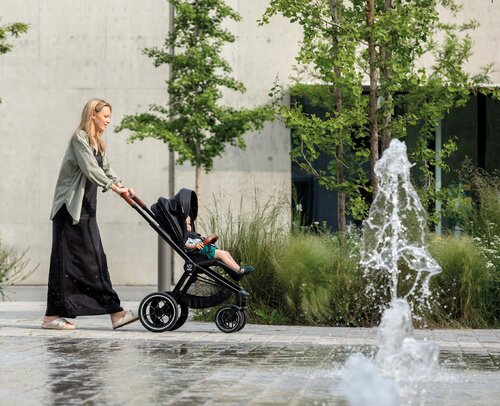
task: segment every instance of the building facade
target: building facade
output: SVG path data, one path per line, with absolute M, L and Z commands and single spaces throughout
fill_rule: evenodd
M 51 224 L 49 217 L 54 187 L 62 157 L 70 136 L 78 124 L 82 106 L 92 97 L 104 98 L 113 105 L 112 125 L 105 134 L 112 167 L 123 179 L 125 185 L 135 188 L 142 200 L 149 204 L 168 193 L 169 163 L 168 146 L 156 140 L 147 140 L 127 145 L 125 133 L 114 134 L 113 129 L 124 115 L 146 111 L 150 104 L 168 102 L 165 83 L 168 73 L 167 67 L 154 68 L 151 60 L 140 51 L 146 47 L 162 46 L 168 28 L 169 6 L 167 0 L 109 0 L 98 2 L 85 2 L 81 0 L 1 0 L 0 25 L 20 21 L 30 24 L 29 32 L 12 41 L 14 51 L 0 56 L 0 145 L 0 237 L 3 243 L 20 251 L 29 250 L 27 254 L 36 270 L 24 283 L 43 284 L 47 281 L 51 241 Z M 241 14 L 242 20 L 227 26 L 237 37 L 237 41 L 226 48 L 224 56 L 233 68 L 233 76 L 244 83 L 248 90 L 245 94 L 225 94 L 225 104 L 248 107 L 270 102 L 268 94 L 277 78 L 285 87 L 289 84 L 301 35 L 300 28 L 281 18 L 272 18 L 269 25 L 259 26 L 257 21 L 266 9 L 268 0 L 229 0 L 229 4 Z M 250 210 L 257 189 L 262 196 L 285 192 L 290 199 L 293 174 L 290 158 L 290 132 L 278 122 L 268 123 L 260 134 L 248 134 L 246 152 L 229 146 L 223 157 L 216 160 L 213 173 L 203 175 L 200 195 L 201 219 L 216 199 L 222 207 L 240 208 L 241 199 Z M 114 193 L 99 194 L 98 219 L 112 279 L 115 284 L 154 285 L 157 281 L 157 237 L 153 230 Z M 466 2 L 463 15 L 477 19 L 482 25 L 473 33 L 475 54 L 466 67 L 473 72 L 487 62 L 500 63 L 500 3 L 496 1 L 475 0 Z M 175 188 L 194 188 L 194 168 L 187 165 L 175 169 Z M 322 213 L 334 213 L 336 209 L 327 205 L 334 199 L 317 197 L 313 204 L 322 205 Z M 491 78 L 494 83 L 500 83 L 500 71 L 495 71 Z M 498 130 L 491 134 L 498 148 Z M 492 118 L 497 129 L 498 119 L 493 112 Z
M 166 84 L 168 67 L 155 68 L 141 50 L 146 47 L 162 46 L 168 29 L 169 5 L 165 0 L 87 2 L 79 0 L 1 0 L 0 25 L 20 21 L 31 25 L 28 33 L 10 41 L 14 47 L 12 52 L 0 56 L 0 144 L 0 188 L 1 192 L 0 237 L 5 244 L 19 251 L 29 250 L 30 266 L 40 265 L 24 283 L 43 284 L 47 281 L 52 232 L 49 217 L 54 188 L 60 164 L 71 134 L 77 126 L 83 105 L 92 97 L 104 98 L 113 105 L 112 123 L 106 132 L 108 152 L 113 168 L 123 179 L 125 185 L 135 188 L 142 200 L 149 204 L 168 194 L 169 154 L 167 145 L 155 140 L 126 144 L 126 133 L 114 134 L 113 129 L 124 115 L 146 111 L 151 103 L 167 103 Z M 202 176 L 200 195 L 200 219 L 216 197 L 222 207 L 240 208 L 240 201 L 252 202 L 255 191 L 267 195 L 282 191 L 290 192 L 289 132 L 278 123 L 267 123 L 262 133 L 246 135 L 246 152 L 230 146 L 223 157 L 216 160 L 213 172 Z M 277 76 L 285 79 L 290 75 L 296 49 L 292 46 L 284 50 L 283 44 L 297 44 L 299 33 L 287 21 L 276 19 L 273 25 L 259 27 L 257 20 L 265 10 L 266 2 L 231 1 L 230 3 L 243 17 L 242 22 L 230 24 L 228 28 L 237 35 L 237 41 L 226 49 L 224 56 L 233 68 L 233 76 L 244 83 L 248 90 L 245 94 L 226 94 L 224 103 L 248 107 L 269 102 L 268 94 Z M 157 235 L 128 205 L 112 192 L 98 195 L 98 221 L 112 279 L 115 284 L 157 284 Z M 187 164 L 175 169 L 175 188 L 194 188 L 194 168 Z

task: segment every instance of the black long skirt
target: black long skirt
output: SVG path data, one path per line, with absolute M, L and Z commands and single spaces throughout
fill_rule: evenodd
M 64 204 L 53 219 L 53 236 L 49 275 L 47 305 L 46 316 L 58 316 L 72 318 L 78 316 L 107 314 L 122 311 L 119 298 L 113 289 L 108 270 L 106 256 L 104 252 L 96 220 L 96 192 L 97 186 L 87 180 L 86 191 L 79 223 L 73 225 L 71 216 L 68 212 Z

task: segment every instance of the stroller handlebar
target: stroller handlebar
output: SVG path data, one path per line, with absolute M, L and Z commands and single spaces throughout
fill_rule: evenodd
M 145 207 L 146 209 L 146 206 L 144 202 L 136 196 L 132 197 L 133 201 L 137 203 L 140 207 L 144 209 Z
M 135 203 L 133 199 L 129 196 L 127 192 L 123 192 L 125 193 L 121 193 L 120 195 L 130 206 L 134 207 L 135 205 Z
M 136 196 L 135 195 L 132 199 L 126 192 L 123 193 L 119 195 L 131 206 L 134 207 L 136 202 L 142 209 L 146 208 L 146 206 L 144 202 Z

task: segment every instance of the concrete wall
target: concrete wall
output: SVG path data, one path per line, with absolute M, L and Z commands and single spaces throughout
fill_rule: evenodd
M 463 5 L 463 9 L 457 16 L 457 21 L 465 21 L 472 19 L 479 23 L 479 27 L 469 34 L 473 42 L 473 56 L 465 65 L 468 72 L 475 74 L 480 72 L 480 68 L 490 63 L 494 63 L 494 70 L 490 75 L 490 79 L 493 84 L 500 86 L 500 26 L 498 23 L 500 20 L 500 2 L 496 0 L 485 1 L 481 0 L 460 0 L 459 3 Z
M 167 77 L 167 66 L 154 69 L 150 59 L 141 53 L 141 48 L 162 45 L 168 25 L 168 2 L 160 0 L 110 0 L 95 2 L 76 0 L 2 0 L 0 15 L 2 24 L 20 21 L 30 24 L 30 32 L 13 41 L 13 52 L 0 56 L 0 134 L 0 236 L 3 242 L 19 250 L 29 249 L 31 264 L 39 264 L 38 270 L 23 283 L 44 284 L 47 280 L 51 240 L 51 224 L 49 217 L 54 187 L 62 157 L 70 136 L 78 124 L 82 106 L 92 97 L 103 97 L 113 105 L 112 125 L 119 123 L 123 115 L 145 111 L 150 103 L 164 103 L 167 99 L 164 82 Z M 258 28 L 256 21 L 265 9 L 266 0 L 251 1 L 232 1 L 231 5 L 242 13 L 243 21 L 229 27 L 239 37 L 238 42 L 225 49 L 225 56 L 234 67 L 234 76 L 245 83 L 249 91 L 244 95 L 227 95 L 226 102 L 238 106 L 249 106 L 267 102 L 268 92 L 277 74 L 284 79 L 290 75 L 295 46 L 283 49 L 283 42 L 296 43 L 298 32 L 285 21 L 276 19 L 273 26 Z M 224 196 L 223 203 L 238 207 L 242 196 L 250 197 L 256 188 L 268 194 L 278 189 L 290 191 L 289 133 L 277 123 L 267 124 L 263 134 L 247 134 L 248 147 L 245 152 L 230 147 L 224 157 L 216 161 L 213 174 L 203 175 L 201 195 L 201 217 L 212 195 Z M 156 284 L 157 237 L 153 230 L 115 194 L 111 192 L 98 195 L 98 220 L 113 282 L 117 284 Z M 168 192 L 168 147 L 159 141 L 149 140 L 126 145 L 126 134 L 114 134 L 113 128 L 108 128 L 106 136 L 108 151 L 114 170 L 123 178 L 125 184 L 136 188 L 140 197 L 148 204 Z M 194 187 L 194 169 L 188 165 L 176 169 L 176 187 Z

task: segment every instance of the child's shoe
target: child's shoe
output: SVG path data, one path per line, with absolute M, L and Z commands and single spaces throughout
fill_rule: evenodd
M 240 268 L 240 273 L 243 275 L 247 275 L 253 272 L 256 269 L 252 266 L 251 266 L 247 265 L 249 266 L 244 266 Z

